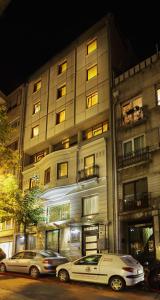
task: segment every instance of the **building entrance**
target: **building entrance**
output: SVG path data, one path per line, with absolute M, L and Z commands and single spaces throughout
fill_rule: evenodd
M 98 226 L 84 226 L 83 229 L 83 255 L 97 254 L 97 245 L 99 233 L 99 229 Z
M 57 230 L 51 230 L 46 232 L 46 249 L 51 249 L 55 251 L 55 252 L 59 252 L 59 229 L 55 229 Z
M 129 253 L 137 259 L 142 263 L 146 261 L 148 261 L 154 259 L 155 254 L 154 235 L 153 231 L 153 227 L 152 223 L 141 223 L 139 224 L 132 224 L 128 226 L 129 236 Z

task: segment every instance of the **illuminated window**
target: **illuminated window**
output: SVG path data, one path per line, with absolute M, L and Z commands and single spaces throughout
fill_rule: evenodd
M 57 179 L 65 178 L 68 177 L 68 162 L 64 162 L 62 163 L 58 163 L 57 166 Z
M 65 149 L 69 148 L 70 144 L 69 143 L 69 138 L 64 140 L 63 139 L 62 144 L 64 148 Z
M 101 134 L 107 131 L 108 131 L 109 127 L 109 125 L 107 121 L 104 122 L 99 124 L 91 128 L 86 130 L 85 133 L 84 137 L 86 138 L 84 139 L 89 139 L 93 137 Z
M 30 177 L 29 188 L 30 189 L 37 187 L 38 187 L 39 183 L 39 177 L 37 176 L 35 176 L 31 178 Z
M 10 219 L 1 223 L 0 224 L 0 231 L 7 230 L 9 230 L 13 228 L 13 223 L 12 219 Z
M 6 230 L 12 229 L 13 228 L 13 224 L 11 219 L 9 220 L 8 220 L 4 223 L 6 223 Z
M 59 124 L 65 121 L 65 110 L 62 111 L 56 114 L 56 124 Z
M 89 156 L 88 156 L 84 158 L 84 162 L 85 176 L 92 176 L 94 172 L 94 168 L 93 168 L 95 164 L 95 156 L 94 154 Z
M 60 74 L 66 71 L 67 67 L 67 62 L 66 61 L 64 62 L 58 66 L 58 74 Z
M 32 138 L 38 136 L 39 134 L 39 126 L 38 125 L 32 128 L 32 135 L 31 136 Z
M 64 220 L 66 220 L 70 218 L 70 203 L 63 203 L 65 204 L 50 207 L 48 208 L 49 214 L 49 222 L 54 222 Z
M 34 93 L 40 90 L 41 88 L 41 80 L 37 82 L 34 84 L 33 90 L 33 94 Z
M 87 45 L 87 54 L 88 54 L 96 50 L 97 48 L 97 40 L 95 40 L 91 42 Z
M 48 184 L 50 181 L 50 168 L 49 168 L 45 170 L 44 175 L 44 185 Z
M 35 114 L 40 111 L 40 101 L 38 102 L 37 103 L 33 105 L 33 114 Z
M 122 116 L 123 124 L 126 124 L 131 123 L 143 118 L 142 101 L 142 97 L 138 97 L 133 99 L 132 99 L 128 102 L 122 105 Z
M 61 86 L 59 89 L 58 87 L 57 94 L 57 99 L 66 95 L 66 85 Z
M 160 89 L 159 87 L 156 91 L 157 97 L 157 105 L 160 106 Z
M 99 210 L 98 207 L 98 195 L 94 195 L 96 196 L 93 196 L 82 198 L 82 202 L 83 216 L 91 215 L 93 214 L 97 214 Z
M 96 65 L 92 67 L 87 70 L 87 80 L 89 80 L 94 77 L 97 76 L 97 65 Z
M 87 97 L 87 108 L 89 108 L 97 104 L 98 102 L 98 93 L 96 92 L 94 93 L 93 93 L 88 96 Z

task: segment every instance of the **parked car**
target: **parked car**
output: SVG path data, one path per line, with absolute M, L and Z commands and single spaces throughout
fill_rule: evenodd
M 140 282 L 144 281 L 144 273 L 142 265 L 131 256 L 129 255 L 104 254 L 96 254 L 94 255 L 88 255 L 81 258 L 73 262 L 69 262 L 65 264 L 61 265 L 56 268 L 56 275 L 61 281 L 66 282 L 70 280 L 68 279 L 74 280 L 107 284 L 115 291 L 120 291 L 126 287 L 124 286 L 132 286 Z
M 8 259 L 3 259 L 0 263 L 0 272 L 4 272 L 9 271 L 13 272 L 26 273 L 30 274 L 32 278 L 38 278 L 39 274 L 55 273 L 56 269 L 56 267 L 60 264 L 62 264 L 68 262 L 68 259 L 55 252 L 51 250 L 41 250 L 39 251 L 25 250 L 17 253 L 10 258 Z

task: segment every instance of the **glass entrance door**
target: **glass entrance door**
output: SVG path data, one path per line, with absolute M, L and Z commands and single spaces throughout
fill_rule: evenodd
M 54 230 L 48 231 L 46 233 L 46 247 L 47 249 L 51 249 L 55 251 L 55 252 L 59 252 L 59 229 Z
M 84 226 L 83 229 L 83 255 L 97 254 L 97 249 L 98 233 L 98 226 Z

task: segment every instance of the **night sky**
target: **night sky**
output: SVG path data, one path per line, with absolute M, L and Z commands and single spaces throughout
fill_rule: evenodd
M 129 1 L 129 3 L 123 5 L 122 1 L 109 1 L 103 1 L 101 0 L 94 2 L 89 1 L 87 6 L 87 1 L 67 1 L 63 2 L 55 0 L 12 0 L 7 8 L 2 15 L 0 21 L 0 89 L 7 94 L 17 87 L 20 84 L 24 82 L 27 78 L 31 74 L 81 33 L 92 25 L 105 15 L 110 12 L 114 14 L 119 29 L 127 39 L 129 39 L 138 61 L 140 61 L 156 52 L 156 44 L 160 46 L 160 36 L 159 11 L 157 7 L 148 6 L 146 1 L 146 7 L 139 8 L 138 3 Z

